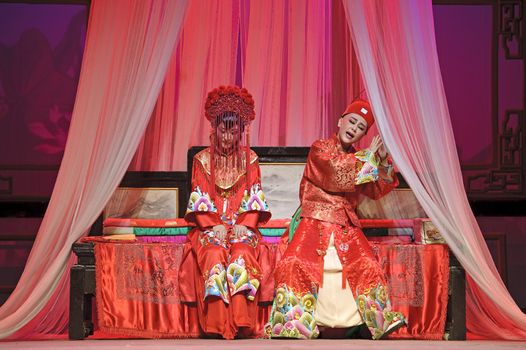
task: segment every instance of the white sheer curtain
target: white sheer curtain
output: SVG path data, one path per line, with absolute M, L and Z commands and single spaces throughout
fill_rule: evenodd
M 444 236 L 452 251 L 475 282 L 468 294 L 469 311 L 477 322 L 468 322 L 468 332 L 488 338 L 526 339 L 526 317 L 517 306 L 506 289 L 495 267 L 480 230 L 469 206 L 465 193 L 446 100 L 442 83 L 435 41 L 431 0 L 344 0 L 348 20 L 368 95 L 372 104 L 380 133 L 400 171 L 414 192 L 426 212 Z M 486 293 L 478 293 L 477 286 Z
M 124 0 L 118 1 L 92 0 L 87 42 L 76 100 L 66 148 L 50 203 L 23 273 L 15 290 L 0 310 L 0 339 L 9 336 L 31 321 L 31 325 L 14 336 L 19 337 L 56 332 L 67 323 L 67 312 L 68 302 L 66 265 L 71 253 L 71 245 L 83 235 L 95 220 L 125 173 L 147 124 L 156 100 L 183 22 L 188 0 Z M 56 291 L 57 285 L 66 290 Z

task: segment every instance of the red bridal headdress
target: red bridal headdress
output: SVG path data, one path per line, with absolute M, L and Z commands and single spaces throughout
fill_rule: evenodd
M 255 119 L 255 109 L 254 101 L 251 95 L 246 89 L 235 86 L 221 86 L 208 93 L 205 105 L 205 115 L 212 125 L 210 141 L 211 168 L 212 182 L 222 189 L 230 188 L 236 183 L 242 174 L 246 173 L 250 162 L 249 126 L 251 121 Z M 245 186 L 250 182 L 246 177 Z
M 236 114 L 244 125 L 248 124 L 255 118 L 254 101 L 251 94 L 244 88 L 240 88 L 237 86 L 221 86 L 209 92 L 205 106 L 205 114 L 207 119 L 214 125 L 218 124 L 218 118 L 226 114 Z

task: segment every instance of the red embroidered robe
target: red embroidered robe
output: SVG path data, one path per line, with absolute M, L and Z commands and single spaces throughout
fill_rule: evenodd
M 369 327 L 374 338 L 380 338 L 391 324 L 404 318 L 401 314 L 390 311 L 385 279 L 381 267 L 374 257 L 369 244 L 362 231 L 356 212 L 357 203 L 361 194 L 377 199 L 386 194 L 399 184 L 395 175 L 391 180 L 392 167 L 389 161 L 388 166 L 379 167 L 379 176 L 377 181 L 356 185 L 356 176 L 364 165 L 352 154 L 344 151 L 336 134 L 330 138 L 316 141 L 311 147 L 300 187 L 301 211 L 302 219 L 294 234 L 275 273 L 277 290 L 267 334 L 271 337 L 304 338 L 316 338 L 319 334 L 314 317 L 317 297 L 317 291 L 323 280 L 323 260 L 332 234 L 334 238 L 334 242 L 343 270 L 342 289 L 348 283 L 354 293 L 362 317 Z
M 185 219 L 198 225 L 187 234 L 199 269 L 195 284 L 200 325 L 203 332 L 218 334 L 227 339 L 232 339 L 238 332 L 240 327 L 244 327 L 244 336 L 252 336 L 251 331 L 256 325 L 257 294 L 262 271 L 257 259 L 257 245 L 262 237 L 256 227 L 271 217 L 260 185 L 260 172 L 257 155 L 251 150 L 250 163 L 245 171 L 234 176 L 234 180 L 229 184 L 221 174 L 222 169 L 217 169 L 215 184 L 211 182 L 210 151 L 208 147 L 194 157 L 192 172 L 192 189 Z M 212 228 L 217 225 L 225 225 L 228 231 L 227 236 L 223 239 L 218 238 Z M 232 230 L 234 224 L 246 226 L 248 231 L 242 236 L 235 236 Z

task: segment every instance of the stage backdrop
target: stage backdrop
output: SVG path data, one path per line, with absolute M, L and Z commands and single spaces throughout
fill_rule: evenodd
M 70 118 L 66 106 L 70 106 L 77 86 L 72 82 L 78 74 L 79 57 L 82 53 L 84 31 L 86 27 L 86 6 L 76 5 L 0 3 L 0 223 L 0 261 L 2 280 L 9 282 L 0 289 L 0 298 L 5 298 L 13 288 L 27 256 L 51 192 L 60 161 Z M 466 188 L 471 199 L 517 198 L 524 194 L 524 125 L 521 121 L 524 115 L 524 61 L 523 38 L 519 28 L 524 19 L 520 14 L 521 1 L 495 3 L 483 2 L 470 3 L 438 0 L 433 9 L 438 51 Z M 329 12 L 328 7 L 316 9 L 331 17 L 330 30 L 320 28 L 320 33 L 332 36 L 331 55 L 319 60 L 323 63 L 330 59 L 334 68 L 329 68 L 333 82 L 329 97 L 334 112 L 316 115 L 314 125 L 322 125 L 319 130 L 326 133 L 348 99 L 363 88 L 354 74 L 356 66 L 349 43 L 345 19 L 338 1 Z M 526 289 L 526 282 L 517 271 L 524 271 L 521 253 L 526 245 L 524 225 L 495 225 L 493 219 L 484 219 L 480 221 L 493 233 L 497 232 L 495 250 L 505 271 L 508 262 L 508 284 L 512 294 L 522 307 L 526 307 L 526 296 L 520 291 Z M 235 53 L 222 55 L 235 69 L 234 81 L 249 86 L 251 79 L 246 75 L 252 60 L 266 58 L 250 48 L 249 33 L 256 20 L 246 21 L 257 16 L 258 1 L 252 1 L 253 6 L 240 5 L 224 6 L 227 11 L 239 11 L 240 21 L 232 20 L 228 28 L 239 26 Z M 279 123 L 265 123 L 265 118 L 273 109 L 258 109 L 258 125 L 253 128 L 253 144 L 265 145 L 265 138 L 280 144 L 286 140 L 284 120 L 287 110 L 280 107 Z M 284 58 L 282 64 L 260 67 L 253 81 L 263 78 L 284 84 L 290 79 L 280 74 L 289 70 L 290 60 Z M 261 92 L 254 84 L 251 90 L 259 101 L 288 101 L 279 90 Z M 174 156 L 187 151 L 171 138 L 166 153 Z M 278 19 L 288 16 L 287 23 L 308 23 L 309 17 L 299 10 L 303 22 L 290 18 L 290 14 L 279 13 Z M 179 69 L 174 74 L 192 81 L 180 58 Z M 197 113 L 186 113 L 183 120 L 198 120 L 200 100 L 195 106 Z M 286 40 L 272 35 L 273 41 L 267 45 L 286 46 Z M 216 44 L 211 50 L 232 50 L 229 44 L 224 48 Z M 175 129 L 176 125 L 172 121 L 158 127 Z M 280 27 L 274 21 L 265 27 L 269 30 Z M 327 122 L 316 120 L 322 115 L 332 119 Z M 316 68 L 317 74 L 326 74 L 327 70 Z M 139 163 L 155 171 L 157 166 Z M 168 103 L 167 114 L 175 109 Z M 267 124 L 265 133 L 259 124 Z M 293 49 L 287 46 L 282 55 Z M 199 139 L 206 143 L 206 134 Z M 48 13 L 61 16 L 49 18 Z M 181 97 L 178 86 L 174 92 Z M 48 38 L 44 41 L 38 31 Z M 516 208 L 506 207 L 511 213 Z M 205 128 L 195 128 L 203 133 Z

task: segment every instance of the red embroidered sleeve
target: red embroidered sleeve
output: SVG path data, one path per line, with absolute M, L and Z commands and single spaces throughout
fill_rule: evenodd
M 390 192 L 399 185 L 398 179 L 394 171 L 391 158 L 389 156 L 387 159 L 387 166 L 383 165 L 379 165 L 379 176 L 377 181 L 364 184 L 359 186 L 362 194 L 373 199 L 378 199 L 382 197 Z

